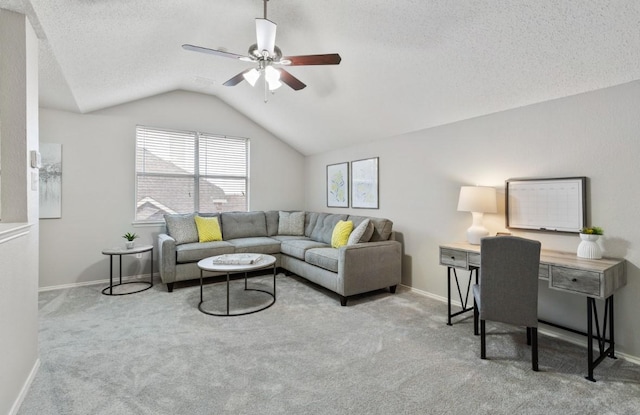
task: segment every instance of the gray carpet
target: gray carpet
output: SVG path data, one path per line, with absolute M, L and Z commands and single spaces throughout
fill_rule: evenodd
M 212 317 L 198 311 L 199 285 L 181 285 L 171 294 L 161 284 L 141 293 L 113 298 L 100 294 L 101 285 L 40 293 L 40 369 L 18 414 L 472 414 L 640 414 L 640 367 L 620 359 L 608 359 L 596 369 L 596 384 L 585 380 L 587 349 L 543 335 L 540 339 L 540 373 L 532 372 L 524 330 L 488 323 L 488 361 L 479 359 L 479 338 L 472 335 L 472 318 L 467 318 L 451 327 L 445 325 L 446 305 L 401 288 L 395 295 L 383 291 L 351 300 L 348 307 L 341 307 L 336 296 L 301 279 L 278 274 L 277 303 L 262 312 L 240 317 Z M 224 295 L 223 284 L 207 284 L 204 295 Z M 272 276 L 252 278 L 249 284 L 270 287 Z

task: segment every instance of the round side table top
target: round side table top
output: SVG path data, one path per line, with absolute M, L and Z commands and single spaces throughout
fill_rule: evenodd
M 127 249 L 123 247 L 115 247 L 103 249 L 102 254 L 107 255 L 126 255 L 140 253 L 152 250 L 154 245 L 138 245 L 140 246 L 135 246 L 131 249 Z

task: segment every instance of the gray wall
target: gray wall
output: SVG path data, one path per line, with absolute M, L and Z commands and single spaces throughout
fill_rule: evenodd
M 438 246 L 442 243 L 466 240 L 465 232 L 472 222 L 470 213 L 456 211 L 460 185 L 485 185 L 498 187 L 500 213 L 485 216 L 485 224 L 491 233 L 505 230 L 504 205 L 504 183 L 507 178 L 585 176 L 589 178 L 588 193 L 588 224 L 604 227 L 603 247 L 606 255 L 627 258 L 628 285 L 615 295 L 616 339 L 619 351 L 640 357 L 640 301 L 640 237 L 637 230 L 640 199 L 639 165 L 640 149 L 640 116 L 640 81 L 494 114 L 309 157 L 306 163 L 306 209 L 326 211 L 325 168 L 329 164 L 378 156 L 380 160 L 380 210 L 330 209 L 335 212 L 353 212 L 391 218 L 404 241 L 403 283 L 435 296 L 446 297 L 446 268 L 438 265 Z M 579 328 L 585 329 L 586 300 L 582 297 L 554 292 L 543 286 L 541 290 L 540 309 L 543 317 Z M 543 241 L 543 248 L 575 252 L 579 242 L 579 236 L 529 232 L 512 233 Z
M 80 114 L 42 108 L 40 112 L 41 142 L 61 143 L 63 164 L 62 193 L 62 218 L 40 220 L 40 287 L 44 288 L 106 279 L 109 271 L 108 257 L 101 254 L 102 249 L 125 244 L 120 236 L 129 231 L 138 233 L 142 237 L 135 242 L 141 244 L 155 243 L 156 236 L 165 226 L 134 226 L 135 128 L 136 124 L 175 129 L 194 130 L 224 135 L 250 138 L 250 209 L 255 210 L 282 209 L 301 209 L 304 205 L 304 157 L 299 153 L 242 115 L 214 97 L 196 93 L 177 91 L 86 114 Z M 133 275 L 149 272 L 145 254 L 141 262 L 132 256 L 125 257 L 123 275 Z
M 29 150 L 38 150 L 38 42 L 34 32 L 24 16 L 16 13 L 0 10 L 0 144 L 2 148 L 2 219 L 0 229 L 0 414 L 14 413 L 26 392 L 39 364 L 37 335 L 38 331 L 37 300 L 38 274 L 38 188 L 31 188 L 31 180 L 34 174 L 37 182 L 37 169 L 32 169 L 28 164 Z

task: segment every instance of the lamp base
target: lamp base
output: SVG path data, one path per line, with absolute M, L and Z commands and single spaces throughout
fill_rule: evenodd
M 479 245 L 482 238 L 489 235 L 489 231 L 482 226 L 471 226 L 467 231 L 467 240 L 470 244 Z
M 483 213 L 479 212 L 472 212 L 472 216 L 473 220 L 472 224 L 467 230 L 467 240 L 470 244 L 479 245 L 481 238 L 485 237 L 489 235 L 489 231 L 484 227 L 482 223 L 483 219 Z

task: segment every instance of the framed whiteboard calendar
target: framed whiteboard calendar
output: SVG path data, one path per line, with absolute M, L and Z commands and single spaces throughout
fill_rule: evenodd
M 579 233 L 580 229 L 586 226 L 586 177 L 571 177 L 569 178 L 528 179 L 510 179 L 506 181 L 506 227 L 511 228 L 535 230 L 553 232 L 564 232 Z

